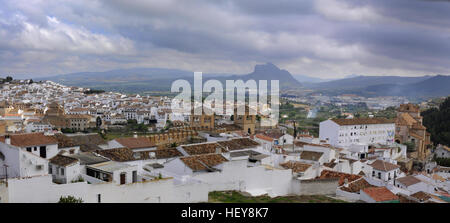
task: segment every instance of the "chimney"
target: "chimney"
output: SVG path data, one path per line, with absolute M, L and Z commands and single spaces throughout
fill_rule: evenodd
M 11 142 L 10 135 L 5 135 L 5 143 L 9 145 L 11 145 Z

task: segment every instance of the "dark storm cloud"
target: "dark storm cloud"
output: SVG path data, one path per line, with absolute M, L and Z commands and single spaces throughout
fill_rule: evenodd
M 1 72 L 40 73 L 64 73 L 87 70 L 103 70 L 123 67 L 144 66 L 177 68 L 213 72 L 229 72 L 246 73 L 256 63 L 272 62 L 295 73 L 309 74 L 315 76 L 334 77 L 343 76 L 350 73 L 418 75 L 438 73 L 448 74 L 450 69 L 448 62 L 450 58 L 450 3 L 445 1 L 379 0 L 375 1 L 361 0 L 314 0 L 294 1 L 250 0 L 209 1 L 205 0 L 181 1 L 132 0 L 128 1 L 110 0 L 50 1 L 0 0 L 3 6 L 0 10 L 0 44 Z

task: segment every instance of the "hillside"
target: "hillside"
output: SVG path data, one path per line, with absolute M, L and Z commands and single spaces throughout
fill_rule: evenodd
M 371 86 L 379 85 L 392 84 L 410 84 L 419 82 L 431 78 L 431 76 L 413 77 L 389 76 L 357 76 L 353 77 L 324 82 L 318 83 L 312 83 L 307 86 L 314 89 L 329 89 L 327 90 L 350 89 L 363 88 Z
M 445 145 L 450 146 L 450 97 L 447 97 L 445 101 L 440 105 L 438 109 L 436 108 L 432 108 L 422 112 L 421 114 L 423 117 L 423 123 L 429 133 L 431 133 L 431 139 L 434 144 L 441 144 Z
M 76 86 L 99 89 L 110 91 L 115 91 L 131 93 L 136 93 L 150 90 L 159 91 L 163 91 L 169 89 L 173 80 L 192 75 L 192 72 L 173 69 L 151 68 L 135 68 L 131 69 L 121 69 L 102 72 L 86 72 L 66 74 L 36 79 L 37 80 L 49 80 L 69 86 Z
M 37 81 L 42 80 L 49 80 L 70 86 L 77 86 L 103 90 L 108 91 L 117 91 L 127 93 L 139 93 L 149 91 L 170 91 L 172 82 L 178 79 L 184 79 L 193 84 L 193 72 L 173 69 L 155 68 L 135 68 L 133 69 L 125 69 L 113 70 L 102 72 L 87 72 L 58 75 L 36 79 Z M 253 72 L 245 75 L 227 74 L 203 74 L 204 81 L 211 79 L 216 79 L 220 81 L 225 85 L 225 80 L 234 80 L 241 79 L 246 81 L 250 79 L 259 80 L 267 80 L 270 88 L 270 80 L 280 80 L 280 89 L 293 88 L 301 86 L 299 82 L 293 78 L 288 71 L 280 69 L 271 63 L 261 65 L 256 65 Z
M 424 80 L 419 82 L 408 84 L 391 84 L 373 85 L 365 88 L 366 91 L 372 93 L 376 95 L 383 96 L 391 95 L 396 96 L 421 97 L 433 97 L 446 96 L 450 95 L 450 88 L 447 86 L 450 86 L 450 76 L 437 75 Z

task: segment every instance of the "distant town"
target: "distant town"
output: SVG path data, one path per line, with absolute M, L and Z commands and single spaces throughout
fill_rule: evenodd
M 0 99 L 0 203 L 124 203 L 273 202 L 326 203 L 330 202 L 385 203 L 450 203 L 450 151 L 447 132 L 448 116 L 444 113 L 450 106 L 450 97 L 437 97 L 417 102 L 410 102 L 407 96 L 381 96 L 369 97 L 353 94 L 329 95 L 317 93 L 304 95 L 286 91 L 281 94 L 279 123 L 274 126 L 261 125 L 261 114 L 251 115 L 247 106 L 244 114 L 222 115 L 214 114 L 180 114 L 171 111 L 172 95 L 128 94 L 81 87 L 67 86 L 51 81 L 16 80 L 10 77 L 1 80 Z

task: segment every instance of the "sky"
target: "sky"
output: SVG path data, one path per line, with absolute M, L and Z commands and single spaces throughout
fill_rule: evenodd
M 255 65 L 270 62 L 293 73 L 322 78 L 340 78 L 351 74 L 366 75 L 389 75 L 412 76 L 444 74 L 450 74 L 450 1 L 442 0 L 251 0 L 189 0 L 70 0 L 0 0 L 0 76 L 13 75 L 36 77 L 87 71 L 102 71 L 121 68 L 149 67 L 172 68 L 209 73 L 230 73 L 241 74 L 250 73 Z

